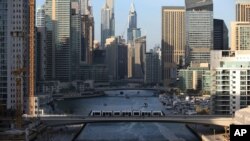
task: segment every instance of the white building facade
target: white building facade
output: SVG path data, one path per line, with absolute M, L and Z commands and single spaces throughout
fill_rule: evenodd
M 250 51 L 247 50 L 243 51 L 211 51 L 211 92 L 213 99 L 212 108 L 213 108 L 212 112 L 215 114 L 233 114 L 239 109 L 247 107 L 247 105 L 250 105 L 250 55 L 249 57 Z

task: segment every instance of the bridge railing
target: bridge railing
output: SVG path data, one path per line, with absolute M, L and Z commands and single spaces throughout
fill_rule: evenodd
M 173 115 L 157 116 L 96 116 L 98 117 L 92 116 L 76 115 L 63 114 L 59 114 L 57 115 L 41 115 L 38 117 L 43 118 L 84 118 L 82 119 L 89 118 L 120 118 L 150 118 L 150 117 L 155 118 L 176 118 L 181 119 L 179 118 L 190 119 L 201 119 L 220 118 L 233 118 L 232 116 L 218 115 Z M 24 115 L 23 114 L 23 118 L 35 118 L 38 116 Z

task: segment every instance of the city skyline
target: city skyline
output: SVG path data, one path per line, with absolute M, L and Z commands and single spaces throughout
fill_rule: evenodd
M 142 35 L 147 35 L 147 42 L 148 50 L 153 48 L 156 44 L 160 45 L 161 41 L 161 10 L 162 6 L 185 6 L 184 0 L 158 0 L 155 2 L 152 0 L 144 0 L 143 3 L 138 0 L 134 0 L 136 11 L 137 11 L 138 25 L 142 30 Z M 219 19 L 223 19 L 225 22 L 229 30 L 229 36 L 230 34 L 230 23 L 236 19 L 235 14 L 235 6 L 236 0 L 214 0 L 214 18 Z M 123 0 L 115 0 L 115 15 L 116 23 L 115 31 L 116 31 L 115 35 L 117 36 L 122 35 L 123 32 L 127 30 L 128 26 L 127 24 L 128 20 L 129 11 L 132 0 L 125 1 Z M 101 25 L 100 27 L 101 19 L 101 9 L 105 0 L 91 0 L 91 4 L 93 7 L 93 13 L 95 21 L 95 39 L 99 41 L 101 37 L 100 35 Z M 43 4 L 44 4 L 45 0 L 37 0 L 37 8 Z M 148 16 L 149 17 L 154 17 L 155 20 L 149 20 Z M 156 26 L 152 26 L 152 21 L 155 21 Z M 151 10 L 144 10 L 149 9 Z

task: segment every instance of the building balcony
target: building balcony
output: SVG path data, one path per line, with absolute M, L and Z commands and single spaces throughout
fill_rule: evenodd
M 241 76 L 240 79 L 242 80 L 246 80 L 248 78 L 244 76 Z
M 230 92 L 228 91 L 218 91 L 217 90 L 216 95 L 221 96 L 229 96 L 230 94 Z
M 222 79 L 223 81 L 228 80 L 230 80 L 229 76 L 223 76 Z
M 217 86 L 216 89 L 222 91 L 229 91 L 230 89 L 230 87 L 228 86 Z
M 230 101 L 217 101 L 213 104 L 220 106 L 226 106 L 230 105 Z

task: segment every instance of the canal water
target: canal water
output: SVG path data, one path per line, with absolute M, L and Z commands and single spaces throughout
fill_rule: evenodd
M 119 123 L 93 123 L 87 124 L 75 141 L 200 141 L 184 124 L 174 123 L 146 122 L 121 122 Z M 57 102 L 57 108 L 64 112 L 70 114 L 87 115 L 93 110 L 119 111 L 130 110 L 154 110 L 158 111 L 161 110 L 167 113 L 154 91 L 147 91 L 128 90 L 124 91 L 109 91 L 107 96 L 80 99 L 75 99 L 60 101 Z

